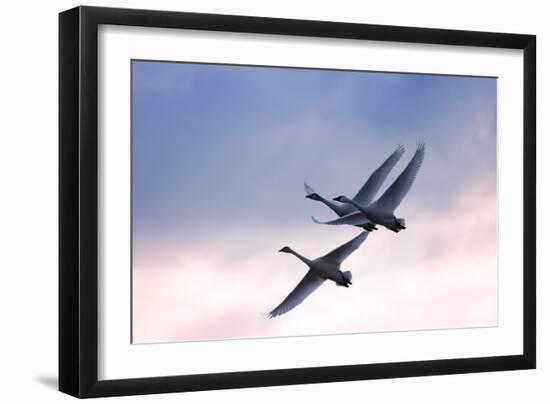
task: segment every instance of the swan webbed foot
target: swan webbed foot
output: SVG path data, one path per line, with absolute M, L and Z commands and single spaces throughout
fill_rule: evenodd
M 348 288 L 353 283 L 349 281 L 348 281 L 345 279 L 340 282 L 335 282 L 335 285 L 338 286 L 342 286 Z
M 375 224 L 371 223 L 368 223 L 367 226 L 367 230 L 369 231 L 378 230 L 378 229 Z

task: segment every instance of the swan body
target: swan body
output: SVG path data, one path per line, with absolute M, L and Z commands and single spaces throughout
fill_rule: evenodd
M 348 204 L 349 203 L 355 206 L 358 206 L 358 210 L 362 215 L 370 220 L 375 223 L 385 227 L 395 232 L 398 232 L 406 228 L 405 225 L 405 220 L 402 218 L 397 218 L 392 210 L 388 209 L 388 207 L 378 203 L 374 203 L 366 207 L 358 205 L 354 205 L 354 201 L 349 200 Z M 342 202 L 346 200 L 345 198 L 341 198 Z
M 316 259 L 311 260 L 301 255 L 293 250 L 289 247 L 283 247 L 280 252 L 288 253 L 294 255 L 308 266 L 309 270 L 299 283 L 279 305 L 268 314 L 268 318 L 279 316 L 289 311 L 301 303 L 322 284 L 326 280 L 330 280 L 339 286 L 349 287 L 352 283 L 352 276 L 350 271 L 341 271 L 340 267 L 344 260 L 364 242 L 368 236 L 368 232 L 364 231 L 356 237 L 325 255 Z
M 405 150 L 403 146 L 399 145 L 396 149 L 371 175 L 355 196 L 353 200 L 362 205 L 366 205 L 370 204 L 383 183 L 393 168 L 401 158 Z M 351 204 L 345 203 L 336 203 L 325 198 L 316 192 L 306 183 L 304 183 L 306 198 L 322 202 L 332 210 L 340 217 L 342 217 L 357 212 L 357 208 Z M 364 216 L 361 216 L 362 220 L 353 225 L 361 227 L 369 231 L 377 228 L 374 223 Z
M 404 219 L 396 217 L 394 212 L 411 188 L 423 162 L 425 151 L 425 143 L 418 143 L 416 152 L 413 157 L 405 169 L 400 175 L 378 200 L 368 205 L 362 204 L 345 196 L 340 196 L 333 199 L 336 201 L 349 204 L 355 207 L 359 211 L 328 222 L 324 222 L 324 224 L 350 224 L 357 223 L 360 214 L 372 222 L 383 226 L 395 232 L 398 232 L 406 228 Z

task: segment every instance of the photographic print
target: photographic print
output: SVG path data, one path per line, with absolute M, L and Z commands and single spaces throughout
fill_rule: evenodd
M 486 77 L 262 66 L 231 65 L 145 60 L 131 61 L 132 108 L 132 343 L 152 343 L 427 330 L 497 326 L 497 131 L 496 122 L 497 78 Z

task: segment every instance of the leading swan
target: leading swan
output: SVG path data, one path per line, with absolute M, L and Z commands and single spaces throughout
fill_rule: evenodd
M 269 318 L 279 316 L 289 311 L 301 303 L 312 293 L 326 280 L 333 280 L 337 285 L 348 287 L 352 284 L 351 280 L 352 276 L 350 271 L 341 272 L 340 267 L 343 261 L 364 242 L 369 233 L 364 230 L 361 234 L 327 254 L 314 260 L 309 260 L 293 250 L 289 247 L 283 247 L 279 252 L 289 253 L 295 256 L 308 266 L 309 270 L 299 283 L 285 299 L 274 309 L 268 315 Z
M 367 205 L 371 203 L 383 183 L 391 171 L 400 159 L 404 153 L 405 148 L 400 144 L 391 155 L 373 172 L 365 183 L 354 197 L 353 200 L 362 205 Z M 306 183 L 303 184 L 306 192 L 306 198 L 322 202 L 335 212 L 340 218 L 351 213 L 357 212 L 357 210 L 353 205 L 345 203 L 344 204 L 338 203 L 328 200 L 317 193 Z M 363 220 L 359 221 L 356 225 L 370 231 L 376 228 L 374 224 L 370 222 L 363 216 L 361 216 Z
M 394 211 L 402 201 L 410 189 L 416 178 L 424 159 L 425 151 L 425 143 L 419 141 L 415 154 L 405 169 L 400 175 L 378 200 L 368 205 L 359 203 L 345 196 L 340 196 L 333 199 L 339 202 L 347 203 L 355 207 L 359 212 L 352 213 L 334 220 L 326 222 L 320 222 L 313 218 L 316 223 L 339 225 L 343 224 L 356 225 L 367 219 L 372 222 L 383 226 L 395 232 L 405 229 L 405 220 L 401 218 L 396 218 Z

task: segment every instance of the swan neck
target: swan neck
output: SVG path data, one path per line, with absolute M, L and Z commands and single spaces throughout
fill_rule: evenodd
M 365 210 L 364 209 L 360 204 L 355 201 L 351 199 L 350 199 L 346 202 L 348 203 L 356 208 L 361 211 Z
M 326 205 L 336 213 L 339 214 L 341 213 L 341 205 L 337 204 L 332 201 L 328 200 L 321 196 L 319 196 L 320 199 L 322 203 L 323 203 Z
M 290 252 L 291 254 L 295 256 L 307 265 L 309 266 L 311 263 L 311 261 L 300 254 L 291 249 Z

